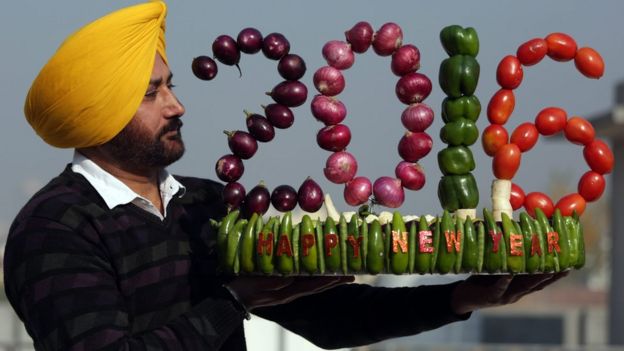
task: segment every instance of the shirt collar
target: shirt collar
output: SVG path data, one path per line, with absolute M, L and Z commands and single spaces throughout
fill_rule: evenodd
M 112 209 L 120 205 L 125 205 L 139 199 L 147 200 L 132 190 L 126 185 L 118 179 L 100 167 L 100 166 L 77 151 L 75 150 L 72 163 L 72 171 L 83 175 L 103 199 L 108 207 Z M 164 168 L 159 175 L 159 186 L 165 210 L 168 203 L 177 193 L 180 198 L 185 194 L 186 188 L 178 181 Z

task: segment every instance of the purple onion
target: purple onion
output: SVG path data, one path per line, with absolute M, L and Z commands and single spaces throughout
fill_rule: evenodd
M 404 75 L 398 80 L 395 89 L 396 94 L 400 101 L 408 105 L 421 102 L 428 97 L 432 89 L 432 84 L 429 78 L 423 74 L 415 72 Z
M 231 182 L 226 184 L 222 192 L 224 202 L 228 207 L 230 209 L 240 208 L 239 207 L 245 199 L 246 193 L 244 186 L 237 182 Z
M 427 104 L 423 103 L 417 103 L 408 106 L 402 113 L 401 117 L 401 121 L 405 128 L 412 132 L 423 132 L 433 123 L 434 117 L 434 112 Z
M 332 97 L 328 97 L 323 95 L 316 95 L 311 102 L 311 111 L 314 117 L 326 125 L 333 125 L 341 123 L 345 119 L 347 112 L 345 105 L 340 101 Z
M 292 186 L 288 185 L 280 185 L 274 189 L 271 195 L 271 203 L 275 209 L 281 212 L 285 212 L 293 210 L 297 204 L 297 192 Z
M 317 90 L 322 94 L 328 96 L 333 96 L 337 95 L 342 92 L 345 87 L 345 80 L 340 70 L 331 66 L 325 66 L 318 69 L 315 73 L 313 77 L 313 82 Z
M 361 176 L 359 177 L 355 177 L 350 181 L 345 184 L 344 192 L 343 193 L 346 203 L 352 206 L 358 206 L 363 204 L 368 201 L 372 194 L 372 185 L 370 180 L 365 177 Z
M 275 86 L 271 92 L 266 94 L 272 97 L 274 101 L 280 104 L 290 107 L 296 107 L 302 105 L 306 101 L 307 97 L 307 87 L 302 83 L 298 81 L 283 81 Z
M 348 152 L 344 151 L 333 152 L 328 158 L 324 170 L 325 177 L 330 181 L 337 184 L 342 184 L 352 180 L 357 172 L 358 165 L 354 156 Z
M 268 211 L 270 204 L 270 195 L 268 190 L 262 181 L 260 183 L 250 190 L 247 194 L 244 201 L 244 211 L 247 216 L 251 216 L 254 212 L 262 215 Z
M 325 150 L 330 151 L 341 151 L 345 149 L 348 145 L 350 143 L 351 137 L 350 129 L 346 125 L 342 124 L 336 124 L 323 127 L 317 134 L 317 142 L 320 147 Z
M 407 131 L 401 139 L 398 145 L 398 152 L 402 159 L 409 162 L 416 162 L 423 158 L 431 151 L 433 142 L 430 136 L 424 132 L 414 133 Z
M 351 48 L 353 52 L 359 53 L 363 53 L 367 51 L 371 44 L 373 39 L 374 31 L 371 25 L 367 22 L 362 21 L 355 24 L 352 28 L 345 32 L 346 41 L 351 44 Z
M 215 170 L 217 175 L 219 179 L 225 182 L 234 182 L 238 180 L 243 175 L 244 171 L 244 166 L 242 160 L 237 156 L 230 154 L 222 156 L 216 163 Z
M 325 59 L 329 65 L 337 69 L 343 70 L 349 68 L 353 65 L 355 58 L 354 54 L 349 44 L 343 41 L 333 40 L 328 42 L 323 46 L 322 50 L 322 54 Z
M 401 161 L 395 169 L 395 174 L 397 178 L 401 180 L 401 185 L 407 189 L 414 190 L 420 190 L 425 184 L 426 179 L 424 171 L 420 165 L 416 163 Z
M 298 190 L 297 198 L 300 208 L 307 212 L 316 212 L 322 207 L 324 199 L 323 191 L 320 187 L 312 178 L 308 177 L 301 185 Z
M 417 71 L 420 67 L 420 52 L 418 48 L 414 45 L 408 44 L 409 45 L 404 45 L 397 49 L 392 55 L 391 65 L 391 69 L 394 74 L 398 76 L 402 76 L 409 73 Z
M 401 206 L 405 200 L 405 196 L 403 188 L 399 179 L 386 176 L 382 176 L 374 182 L 373 187 L 374 202 L 390 208 L 397 208 Z
M 383 56 L 388 56 L 393 54 L 395 50 L 402 46 L 403 34 L 401 28 L 397 24 L 389 22 L 383 25 L 374 35 L 372 43 L 373 49 L 378 55 Z

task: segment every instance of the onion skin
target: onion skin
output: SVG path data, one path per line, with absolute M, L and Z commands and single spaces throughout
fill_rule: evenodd
M 424 132 L 433 123 L 434 117 L 434 113 L 430 106 L 424 103 L 417 103 L 408 106 L 402 113 L 401 117 L 401 121 L 404 127 L 408 130 L 412 132 Z
M 311 111 L 314 117 L 326 125 L 335 125 L 341 123 L 345 119 L 347 112 L 345 105 L 340 101 L 334 98 L 321 95 L 316 95 L 311 102 Z
M 353 52 L 358 53 L 362 53 L 366 52 L 371 45 L 373 40 L 374 30 L 368 22 L 362 21 L 355 24 L 352 28 L 345 32 L 346 41 L 350 44 Z
M 307 212 L 316 212 L 322 207 L 324 198 L 323 192 L 319 185 L 311 178 L 307 178 L 301 185 L 298 190 L 297 197 L 300 208 Z
M 274 189 L 271 195 L 271 203 L 275 209 L 281 212 L 285 212 L 293 210 L 297 204 L 297 191 L 292 187 L 288 185 L 280 185 Z
M 323 46 L 322 50 L 322 54 L 325 59 L 329 65 L 337 69 L 342 70 L 350 68 L 354 64 L 355 58 L 354 54 L 350 46 L 347 42 L 334 40 L 328 42 Z
M 424 132 L 414 133 L 407 131 L 401 139 L 398 145 L 398 152 L 402 159 L 409 162 L 416 162 L 423 158 L 431 151 L 433 142 L 430 136 Z
M 400 180 L 398 179 L 386 176 L 382 176 L 374 182 L 373 187 L 374 202 L 390 208 L 397 208 L 401 206 L 405 199 L 405 194 Z
M 238 33 L 237 40 L 237 44 L 241 52 L 248 54 L 254 54 L 258 52 L 262 49 L 263 42 L 263 38 L 261 32 L 254 28 L 245 28 Z
M 346 125 L 342 124 L 336 124 L 323 127 L 317 134 L 317 143 L 321 148 L 325 150 L 334 152 L 343 150 L 347 147 L 350 142 L 351 138 L 351 134 L 350 130 Z
M 338 184 L 342 184 L 352 180 L 357 172 L 357 162 L 354 156 L 348 152 L 344 151 L 339 151 L 331 154 L 326 161 L 326 166 L 324 169 L 324 173 L 327 179 L 332 182 Z
M 192 62 L 192 71 L 196 77 L 202 80 L 211 80 L 217 75 L 218 71 L 218 67 L 215 61 L 211 58 L 207 56 L 199 56 L 194 58 Z
M 276 103 L 284 105 L 288 107 L 297 107 L 302 105 L 306 101 L 307 97 L 307 87 L 302 83 L 298 81 L 283 81 L 274 87 L 272 91 L 269 94 L 273 99 Z
M 354 206 L 358 206 L 364 204 L 368 201 L 372 194 L 372 183 L 368 178 L 360 176 L 354 178 L 350 181 L 345 184 L 344 193 L 344 198 L 347 204 Z
M 417 71 L 420 67 L 420 51 L 416 46 L 409 44 L 402 46 L 395 51 L 392 55 L 391 65 L 391 69 L 394 74 L 400 77 L 409 73 Z
M 217 175 L 219 179 L 225 182 L 234 182 L 238 180 L 243 175 L 244 171 L 244 166 L 242 160 L 238 157 L 232 154 L 228 154 L 223 156 L 216 162 L 215 169 Z
M 395 89 L 396 94 L 400 101 L 406 104 L 413 104 L 421 102 L 428 97 L 432 89 L 432 84 L 430 79 L 425 75 L 417 72 L 413 72 L 405 75 L 398 80 Z
M 230 182 L 225 185 L 222 192 L 223 198 L 224 203 L 228 206 L 229 209 L 235 209 L 239 207 L 245 199 L 246 193 L 244 186 L 237 182 Z
M 335 68 L 331 66 L 325 66 L 318 69 L 315 73 L 313 77 L 313 82 L 317 90 L 322 94 L 326 96 L 334 96 L 340 94 L 344 89 L 346 84 L 344 77 L 339 69 Z
M 306 70 L 306 66 L 305 62 L 299 55 L 293 54 L 287 54 L 280 59 L 278 65 L 277 69 L 279 74 L 286 80 L 295 81 L 301 78 L 305 75 Z
M 373 49 L 378 55 L 383 56 L 390 56 L 402 45 L 403 35 L 401 28 L 395 23 L 390 22 L 383 25 L 375 34 L 372 43 Z
M 395 169 L 395 174 L 397 178 L 401 180 L 402 186 L 410 190 L 419 190 L 425 185 L 426 179 L 424 172 L 422 168 L 419 164 L 405 161 L 401 161 Z
M 290 48 L 290 44 L 288 40 L 280 33 L 271 33 L 264 38 L 263 42 L 262 51 L 265 56 L 266 57 L 273 60 L 278 60 L 289 53 Z

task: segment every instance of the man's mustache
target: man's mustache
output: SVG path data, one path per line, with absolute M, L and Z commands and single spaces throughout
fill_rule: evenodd
M 183 122 L 179 119 L 181 118 L 175 118 L 170 121 L 167 125 L 162 128 L 158 136 L 158 138 L 162 137 L 163 136 L 169 132 L 176 131 L 180 132 L 179 131 L 183 125 Z

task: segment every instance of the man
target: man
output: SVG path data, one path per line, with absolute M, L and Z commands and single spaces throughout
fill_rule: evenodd
M 172 176 L 165 169 L 185 153 L 181 134 L 183 107 L 173 92 L 172 75 L 167 64 L 164 36 L 166 8 L 163 2 L 154 1 L 125 8 L 95 21 L 68 38 L 35 79 L 26 100 L 25 115 L 35 131 L 50 145 L 76 149 L 73 162 L 29 201 L 12 224 L 5 252 L 5 285 L 8 298 L 39 350 L 246 350 L 243 322 L 250 312 L 276 322 L 322 347 L 333 348 L 367 344 L 394 337 L 409 335 L 468 318 L 474 309 L 513 302 L 531 291 L 538 290 L 561 276 L 548 275 L 519 277 L 473 277 L 455 284 L 392 289 L 351 284 L 353 277 L 280 278 L 258 277 L 224 278 L 216 273 L 215 233 L 208 219 L 221 217 L 226 213 L 220 197 L 222 185 L 209 180 Z

